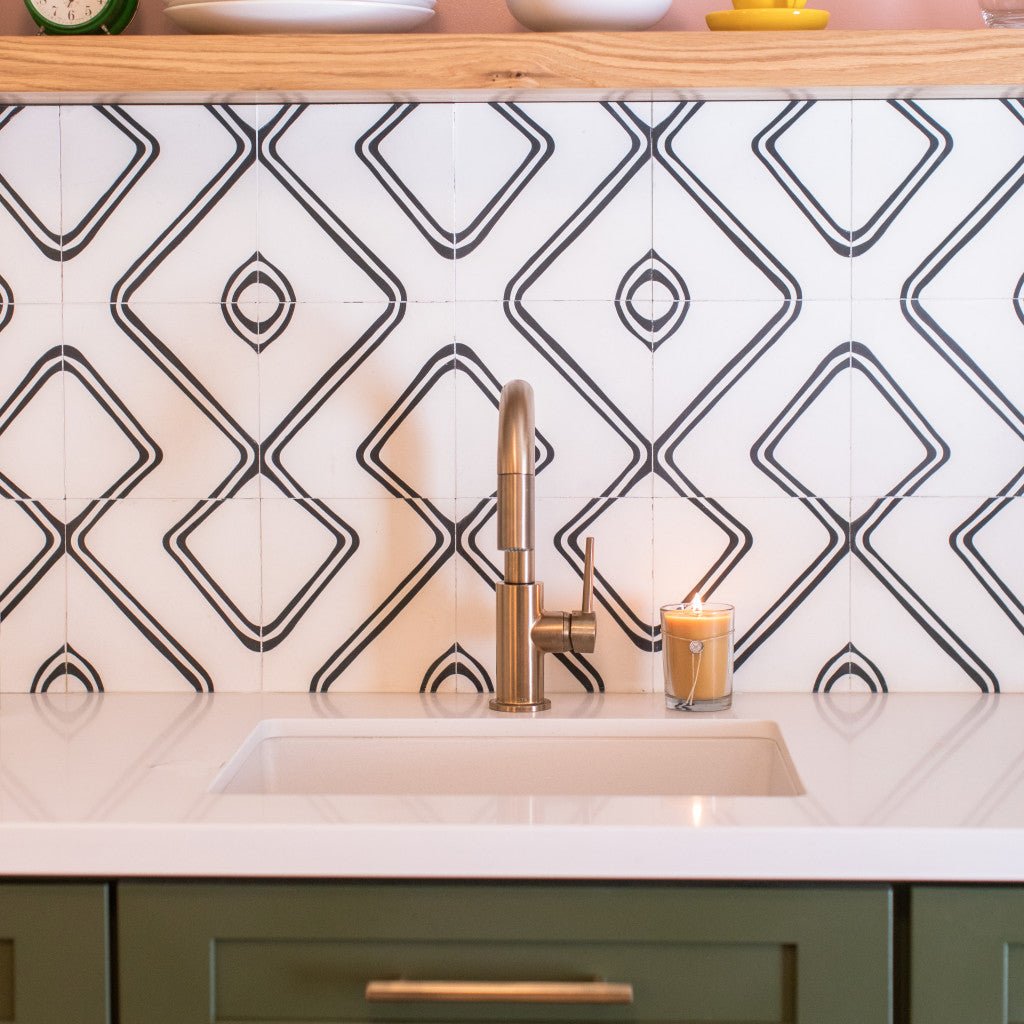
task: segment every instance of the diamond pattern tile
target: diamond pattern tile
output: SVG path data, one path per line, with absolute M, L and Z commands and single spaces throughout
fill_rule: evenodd
M 749 102 L 536 102 L 0 107 L 0 691 L 228 690 L 486 692 L 494 687 L 496 417 L 502 384 L 519 377 L 534 385 L 537 416 L 538 573 L 551 608 L 578 604 L 585 537 L 596 536 L 599 643 L 594 655 L 549 658 L 549 691 L 649 691 L 661 688 L 658 605 L 698 595 L 736 604 L 738 690 L 1024 692 L 1024 571 L 1019 542 L 1024 512 L 1024 108 L 1019 101 L 778 99 Z

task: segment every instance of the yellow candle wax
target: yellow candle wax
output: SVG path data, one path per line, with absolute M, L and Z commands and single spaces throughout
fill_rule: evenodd
M 662 610 L 663 652 L 666 694 L 685 704 L 722 700 L 731 695 L 733 610 L 731 606 L 691 606 L 669 607 Z

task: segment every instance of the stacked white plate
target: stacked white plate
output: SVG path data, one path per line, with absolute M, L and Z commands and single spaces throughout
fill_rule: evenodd
M 167 16 L 179 27 L 194 33 L 254 34 L 258 33 L 401 32 L 416 28 L 433 17 L 436 0 L 165 0 Z

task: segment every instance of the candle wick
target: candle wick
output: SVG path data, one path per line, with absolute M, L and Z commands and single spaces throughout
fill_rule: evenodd
M 699 676 L 700 663 L 703 651 L 703 644 L 701 643 L 698 650 L 694 651 L 694 643 L 690 643 L 690 648 L 691 656 L 694 660 L 692 668 L 692 686 L 684 706 L 692 707 L 694 702 L 695 692 L 698 684 Z

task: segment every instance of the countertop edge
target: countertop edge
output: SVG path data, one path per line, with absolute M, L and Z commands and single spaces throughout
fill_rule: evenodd
M 409 830 L 406 826 L 156 825 L 30 826 L 0 827 L 0 878 L 36 878 L 347 879 L 657 881 L 699 882 L 944 883 L 1024 883 L 1024 829 L 733 828 L 698 831 L 671 828 L 531 828 L 525 843 L 504 826 L 420 826 L 415 829 L 415 856 L 410 857 L 405 843 Z M 230 856 L 217 856 L 217 846 L 232 851 Z

